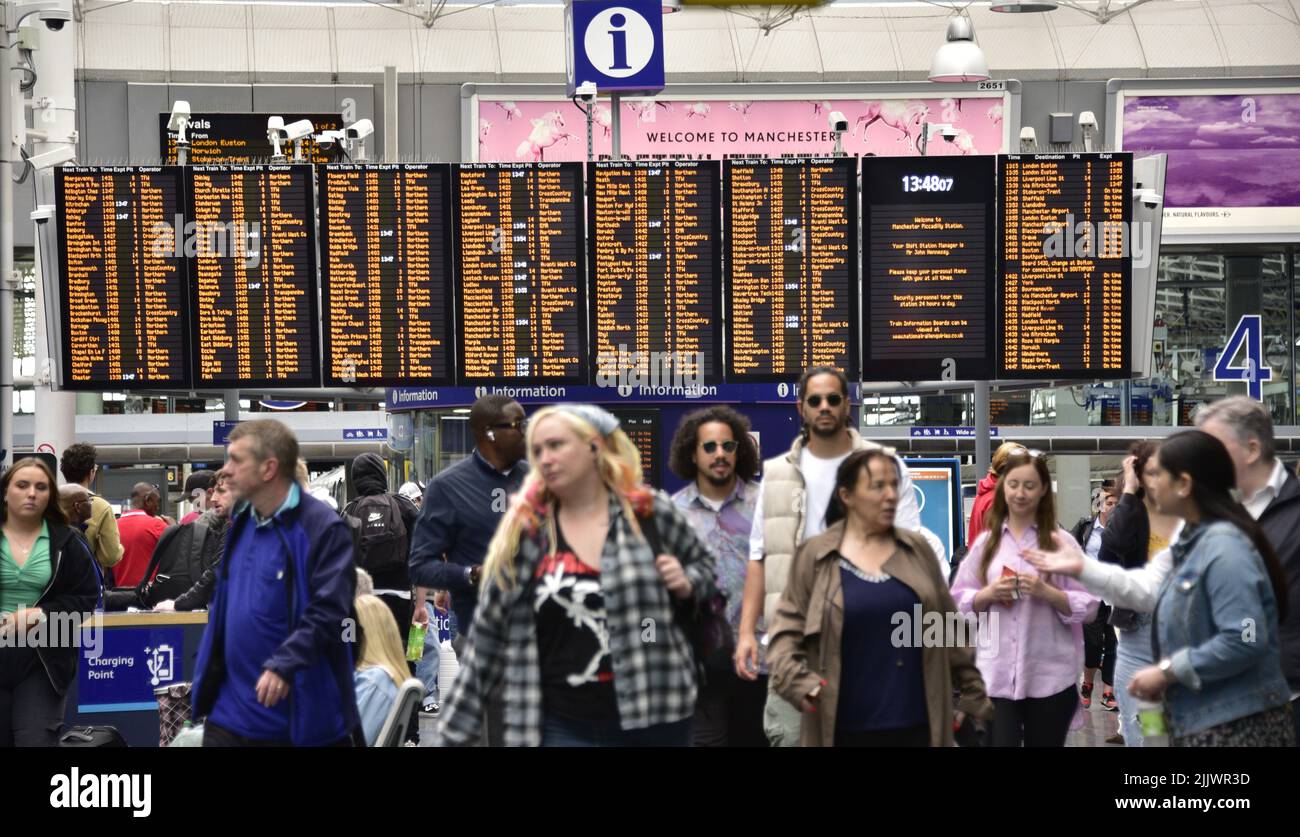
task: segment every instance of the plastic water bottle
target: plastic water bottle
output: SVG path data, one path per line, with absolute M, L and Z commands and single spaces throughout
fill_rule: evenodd
M 1136 707 L 1137 718 L 1142 731 L 1144 747 L 1169 747 L 1169 739 L 1163 703 L 1144 700 L 1138 700 Z

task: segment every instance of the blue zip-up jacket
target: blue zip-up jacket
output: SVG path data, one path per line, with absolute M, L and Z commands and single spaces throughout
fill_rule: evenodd
M 1172 548 L 1173 568 L 1162 584 L 1156 606 L 1156 621 L 1160 653 L 1170 658 L 1178 683 L 1169 688 L 1166 698 L 1173 733 L 1184 736 L 1286 704 L 1290 696 L 1281 665 L 1277 602 L 1262 558 L 1247 535 L 1230 521 L 1216 521 L 1184 530 Z
M 284 566 L 292 586 L 287 588 L 290 631 L 262 667 L 275 672 L 291 684 L 288 696 L 291 743 L 301 746 L 332 745 L 356 731 L 359 721 L 354 688 L 352 650 L 344 638 L 344 620 L 350 617 L 356 582 L 352 538 L 346 524 L 332 509 L 302 491 L 296 505 L 276 512 L 268 526 L 274 531 L 290 558 Z M 245 530 L 256 525 L 252 508 L 245 504 L 232 518 L 221 561 L 221 569 L 209 610 L 209 619 L 196 660 L 193 705 L 196 718 L 212 713 L 227 672 L 223 646 L 229 605 L 225 581 L 236 549 Z

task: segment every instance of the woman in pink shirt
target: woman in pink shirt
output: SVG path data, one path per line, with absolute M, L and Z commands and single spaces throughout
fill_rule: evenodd
M 1073 579 L 1062 576 L 1042 576 L 1019 554 L 1028 547 L 1051 548 L 1053 531 L 1069 534 L 1058 526 L 1049 472 L 1043 454 L 1021 448 L 1012 452 L 1000 477 L 988 519 L 988 528 L 972 545 L 953 582 L 952 593 L 960 611 L 988 618 L 987 641 L 981 640 L 975 659 L 995 708 L 992 733 L 994 746 L 1063 746 L 1078 703 L 1076 680 L 1083 661 L 1083 625 L 1093 619 L 1100 601 Z

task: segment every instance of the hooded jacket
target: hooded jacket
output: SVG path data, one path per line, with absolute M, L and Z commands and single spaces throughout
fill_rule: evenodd
M 67 618 L 80 619 L 94 610 L 99 594 L 99 585 L 91 554 L 84 540 L 68 526 L 50 523 L 48 528 L 51 571 L 50 581 L 36 603 L 47 615 L 46 632 L 56 629 L 63 631 Z M 79 642 L 42 642 L 37 649 L 39 658 L 53 688 L 62 696 L 76 674 L 79 657 Z
M 379 495 L 390 494 L 386 466 L 383 459 L 375 453 L 363 453 L 354 459 L 350 467 L 350 474 L 353 486 L 358 496 L 344 507 L 342 515 L 355 517 L 355 507 L 361 498 Z M 375 589 L 408 590 L 411 586 L 409 562 L 393 570 L 372 574 Z M 412 502 L 400 495 L 393 493 L 392 497 L 399 507 L 403 522 L 406 528 L 408 557 L 418 515 L 418 511 Z

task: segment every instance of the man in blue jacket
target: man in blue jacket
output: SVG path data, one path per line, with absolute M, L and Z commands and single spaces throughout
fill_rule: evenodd
M 195 717 L 206 716 L 203 746 L 348 745 L 359 722 L 354 692 L 352 651 L 344 639 L 356 582 L 351 534 L 337 513 L 302 490 L 294 478 L 299 446 L 291 431 L 277 420 L 244 421 L 231 432 L 224 473 L 241 502 L 233 512 L 207 626 L 198 654 L 193 692 Z

